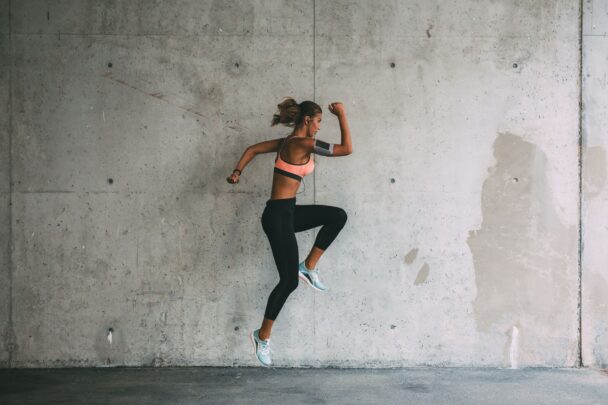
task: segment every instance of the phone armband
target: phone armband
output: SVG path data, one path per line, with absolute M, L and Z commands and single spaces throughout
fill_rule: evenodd
M 324 156 L 333 156 L 334 144 L 327 143 L 318 139 L 316 139 L 314 145 L 313 153 Z

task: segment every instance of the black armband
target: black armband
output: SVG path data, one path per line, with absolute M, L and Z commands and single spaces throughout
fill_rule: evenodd
M 313 152 L 316 154 L 326 156 L 333 156 L 334 144 L 327 143 L 323 141 L 316 139 L 314 144 L 314 148 Z

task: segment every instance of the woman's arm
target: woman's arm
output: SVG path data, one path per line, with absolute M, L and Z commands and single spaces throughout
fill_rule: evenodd
M 285 138 L 280 138 L 274 140 L 266 141 L 250 146 L 245 150 L 237 164 L 235 169 L 231 175 L 227 179 L 228 182 L 234 184 L 238 182 L 240 175 L 244 169 L 254 158 L 258 154 L 274 152 L 278 151 L 282 141 Z
M 350 131 L 344 107 L 342 103 L 332 103 L 329 107 L 330 112 L 336 115 L 339 121 L 341 133 L 341 145 L 334 145 L 333 156 L 341 156 L 348 155 L 352 153 L 352 145 Z
M 326 156 L 344 156 L 352 153 L 352 145 L 350 131 L 344 108 L 342 103 L 333 103 L 329 105 L 329 109 L 339 120 L 341 132 L 341 144 L 330 144 L 315 138 L 309 138 L 301 139 L 299 143 L 306 152 Z

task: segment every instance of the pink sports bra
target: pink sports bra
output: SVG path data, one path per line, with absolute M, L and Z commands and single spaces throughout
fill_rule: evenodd
M 275 160 L 274 172 L 297 180 L 301 181 L 303 177 L 313 172 L 314 168 L 314 160 L 311 152 L 309 159 L 306 163 L 302 164 L 294 164 L 287 162 L 281 158 L 280 154 L 287 139 L 286 137 L 283 142 Z

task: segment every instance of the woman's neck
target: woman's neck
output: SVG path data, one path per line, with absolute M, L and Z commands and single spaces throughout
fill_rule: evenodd
M 291 135 L 291 136 L 298 137 L 306 137 L 307 135 L 306 130 L 304 127 L 300 127 L 295 129 L 294 129 Z

